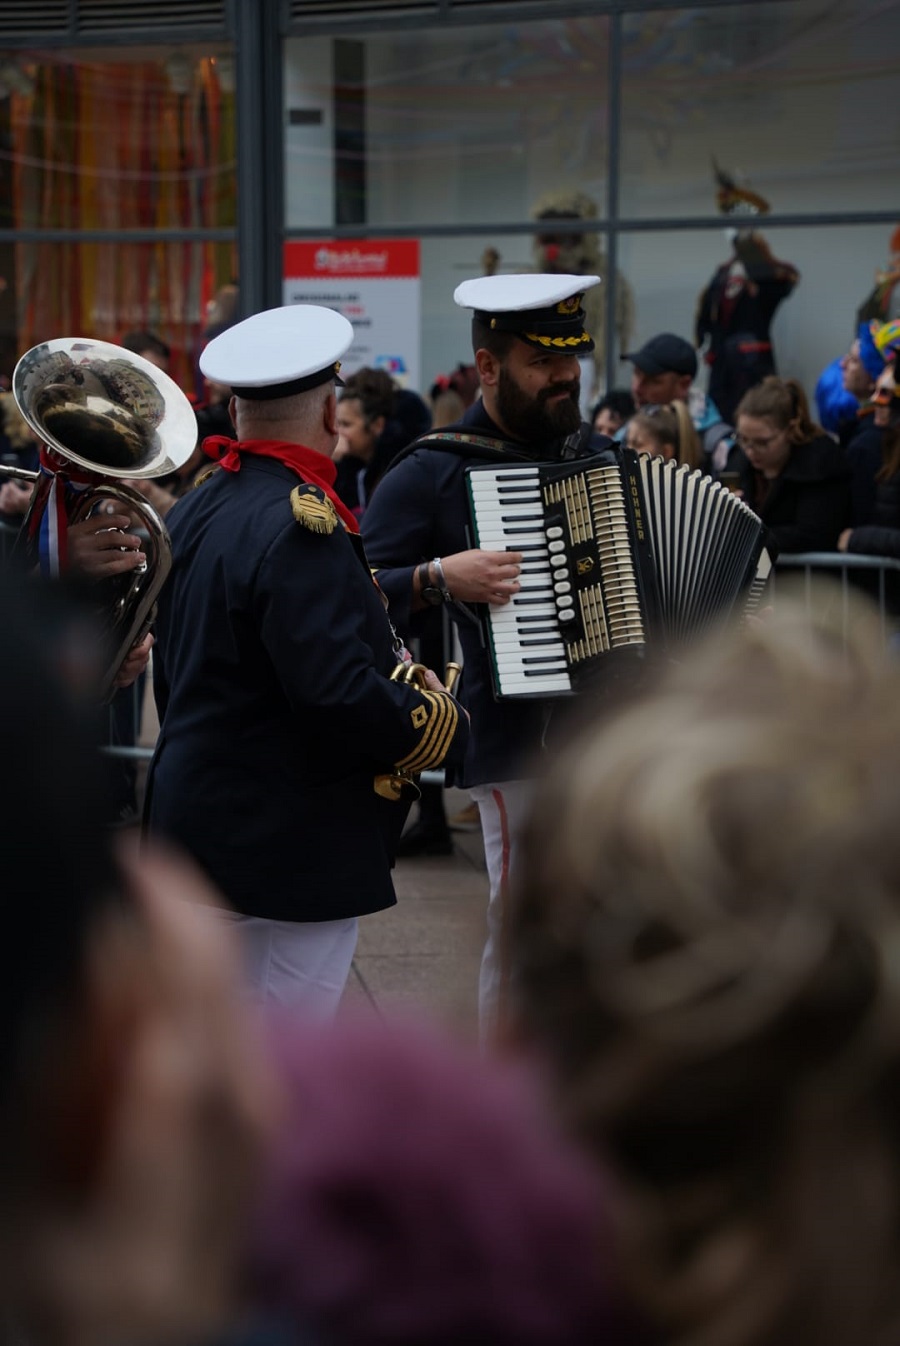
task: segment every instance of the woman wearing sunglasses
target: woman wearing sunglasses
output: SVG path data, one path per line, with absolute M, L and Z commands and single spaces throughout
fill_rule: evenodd
M 900 321 L 884 325 L 875 342 L 882 336 L 887 362 L 878 380 L 871 399 L 875 425 L 882 428 L 882 463 L 876 475 L 876 492 L 872 521 L 862 526 L 844 529 L 838 541 L 838 548 L 842 551 L 884 556 L 900 557 L 900 393 L 896 381 L 897 352 L 900 347 Z
M 804 391 L 798 381 L 771 376 L 745 394 L 738 406 L 736 416 L 737 441 L 747 460 L 740 479 L 743 497 L 767 525 L 780 554 L 833 550 L 851 517 L 851 478 L 849 464 L 841 447 L 812 419 Z

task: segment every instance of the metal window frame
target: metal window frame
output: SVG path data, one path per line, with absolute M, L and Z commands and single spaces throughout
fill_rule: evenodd
M 434 14 L 367 20 L 359 15 L 352 16 L 352 32 L 359 34 L 415 28 L 459 27 L 502 22 L 511 23 L 592 16 L 609 18 L 606 103 L 608 134 L 606 217 L 583 221 L 584 232 L 596 232 L 604 237 L 608 282 L 605 288 L 606 331 L 615 331 L 619 242 L 622 234 L 659 232 L 722 231 L 722 215 L 637 217 L 620 216 L 622 75 L 621 67 L 624 21 L 629 15 L 690 9 L 719 10 L 747 6 L 748 0 L 619 0 L 558 0 L 550 17 L 544 0 L 515 0 L 499 4 L 484 0 L 461 3 L 456 0 L 434 0 Z M 454 237 L 486 234 L 526 235 L 534 233 L 534 221 L 530 220 L 485 221 L 443 226 L 396 226 L 383 222 L 376 226 L 331 227 L 327 232 L 334 237 Z M 900 201 L 896 210 L 771 213 L 766 216 L 766 230 L 789 227 L 814 228 L 854 225 L 895 225 L 900 211 Z M 289 21 L 290 0 L 283 0 L 286 13 L 285 36 L 340 35 L 350 25 L 330 19 Z M 613 342 L 608 343 L 604 373 L 608 387 L 614 384 L 617 362 Z M 322 229 L 284 229 L 281 240 L 322 237 Z M 791 5 L 794 0 L 766 0 L 771 4 Z
M 548 19 L 546 0 L 431 0 L 431 11 L 395 16 L 351 14 L 345 21 L 334 15 L 305 19 L 292 18 L 292 0 L 225 0 L 223 25 L 177 32 L 152 24 L 153 0 L 142 0 L 146 27 L 116 34 L 86 32 L 78 26 L 78 0 L 68 0 L 68 25 L 65 32 L 39 34 L 4 44 L 3 50 L 73 48 L 174 42 L 232 41 L 237 73 L 236 141 L 238 182 L 238 221 L 234 229 L 136 231 L 0 230 L 0 241 L 164 242 L 237 240 L 242 313 L 250 313 L 282 302 L 281 259 L 285 240 L 321 237 L 322 229 L 286 229 L 284 221 L 284 174 L 283 41 L 289 37 L 378 33 L 414 28 L 468 27 L 501 22 L 515 24 Z M 557 0 L 552 18 L 605 17 L 609 20 L 606 103 L 609 132 L 605 217 L 585 222 L 584 230 L 604 235 L 610 281 L 606 289 L 607 331 L 614 329 L 618 245 L 622 234 L 721 230 L 722 216 L 632 218 L 619 215 L 623 27 L 627 16 L 685 9 L 716 10 L 746 6 L 745 0 Z M 531 234 L 533 220 L 514 219 L 506 223 L 475 221 L 443 226 L 377 225 L 332 226 L 328 231 L 332 237 L 376 237 L 388 232 L 397 237 L 454 237 L 488 233 Z M 900 210 L 896 210 L 771 213 L 766 218 L 767 229 L 895 224 Z M 605 371 L 608 383 L 613 377 L 615 360 L 611 342 Z M 770 4 L 792 5 L 793 0 L 766 0 Z
M 101 45 L 106 47 L 161 44 L 171 46 L 173 42 L 198 43 L 227 40 L 233 28 L 234 7 L 243 0 L 222 0 L 222 18 L 220 22 L 191 24 L 173 28 L 169 18 L 157 22 L 153 20 L 154 0 L 141 0 L 141 22 L 131 27 L 87 26 L 83 20 L 80 0 L 67 0 L 59 7 L 66 10 L 66 22 L 57 28 L 35 28 L 7 33 L 8 13 L 0 18 L 0 49 L 7 51 L 90 47 Z

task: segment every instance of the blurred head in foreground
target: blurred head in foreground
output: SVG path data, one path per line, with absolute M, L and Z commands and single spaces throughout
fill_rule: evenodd
M 534 807 L 511 935 L 511 956 L 518 976 L 520 1030 L 551 1062 L 564 1116 L 608 1170 L 616 1270 L 656 1339 L 722 1346 L 844 1346 L 900 1340 L 900 795 L 900 668 L 887 660 L 874 612 L 852 610 L 847 648 L 828 616 L 812 620 L 780 587 L 776 614 L 766 623 L 715 635 L 664 672 L 654 692 L 606 723 L 586 726 L 546 780 Z
M 103 827 L 107 813 L 97 748 L 77 702 L 90 685 L 90 625 L 47 585 L 12 591 L 5 583 L 0 590 L 0 694 L 5 714 L 5 764 L 0 779 L 0 835 L 3 840 L 6 929 L 0 952 L 0 1309 L 13 1336 L 59 1346 L 185 1342 L 222 1325 L 230 1317 L 237 1259 L 261 1141 L 268 1128 L 272 1089 L 237 1005 L 235 964 L 222 934 L 200 918 L 195 903 L 216 901 L 206 883 L 182 862 L 154 852 L 132 855 Z
M 276 1055 L 289 1098 L 281 1140 L 274 1150 L 252 1256 L 257 1302 L 325 1342 L 349 1346 L 456 1346 L 466 1342 L 505 1346 L 577 1346 L 606 1339 L 609 1303 L 602 1274 L 601 1225 L 604 1207 L 594 1166 L 548 1121 L 525 1075 L 485 1059 L 433 1027 L 350 1018 L 322 1028 L 285 1021 L 276 1033 Z

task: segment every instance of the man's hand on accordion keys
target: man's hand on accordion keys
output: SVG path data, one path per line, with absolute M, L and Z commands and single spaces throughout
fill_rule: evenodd
M 521 552 L 472 549 L 441 558 L 448 589 L 455 600 L 473 603 L 507 604 L 521 588 L 519 578 L 523 557 Z

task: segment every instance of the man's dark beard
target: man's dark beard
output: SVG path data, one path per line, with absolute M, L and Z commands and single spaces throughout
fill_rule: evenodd
M 553 440 L 565 437 L 577 431 L 581 424 L 579 405 L 580 383 L 577 379 L 566 383 L 559 383 L 541 390 L 535 398 L 524 392 L 508 371 L 500 366 L 497 390 L 497 411 L 503 425 L 518 440 L 530 446 L 538 447 Z M 555 397 L 566 391 L 570 397 L 547 406 L 550 396 Z

